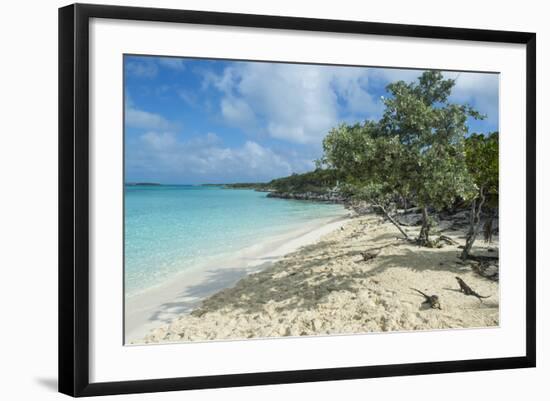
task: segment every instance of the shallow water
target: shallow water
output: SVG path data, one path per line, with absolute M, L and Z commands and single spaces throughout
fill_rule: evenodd
M 343 216 L 346 212 L 342 205 L 268 198 L 265 193 L 248 190 L 230 190 L 219 187 L 181 186 L 125 186 L 125 291 L 127 296 L 160 284 L 177 274 L 203 265 L 212 260 L 257 244 L 277 235 L 296 229 L 307 223 L 320 219 Z

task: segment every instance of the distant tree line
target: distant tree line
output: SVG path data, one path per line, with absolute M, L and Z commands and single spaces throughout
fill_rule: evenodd
M 245 183 L 225 184 L 224 187 L 235 189 L 251 189 L 281 192 L 282 193 L 304 193 L 309 192 L 318 194 L 322 194 L 336 187 L 340 180 L 344 178 L 343 174 L 334 169 L 328 168 L 317 168 L 316 170 L 300 174 L 294 173 L 289 176 L 275 179 L 265 183 Z

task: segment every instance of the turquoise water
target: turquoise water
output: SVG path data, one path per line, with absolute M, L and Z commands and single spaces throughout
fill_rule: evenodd
M 125 292 L 129 295 L 159 284 L 176 274 L 222 255 L 254 245 L 270 237 L 295 229 L 312 220 L 342 216 L 346 212 L 341 205 L 267 198 L 265 193 L 248 190 L 231 190 L 218 187 L 184 186 L 125 186 Z

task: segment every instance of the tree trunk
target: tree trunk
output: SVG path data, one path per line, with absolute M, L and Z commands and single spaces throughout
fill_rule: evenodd
M 393 219 L 382 205 L 378 204 L 374 204 L 372 205 L 378 208 L 379 208 L 388 220 L 397 227 L 398 230 L 402 233 L 405 238 L 405 239 L 410 240 L 409 236 L 408 235 L 401 227 L 398 222 L 397 222 Z
M 475 225 L 476 207 L 476 199 L 473 199 L 471 207 L 470 217 L 470 221 L 467 237 L 469 237 L 473 234 Z
M 472 203 L 472 210 L 470 218 L 470 227 L 467 236 L 465 245 L 461 255 L 461 260 L 466 260 L 476 239 L 479 232 L 480 226 L 480 217 L 485 198 L 483 187 L 480 187 L 479 196 L 480 200 L 476 208 L 476 203 L 475 199 Z
M 401 195 L 400 194 L 401 205 L 404 210 L 407 210 L 408 208 L 408 200 L 405 196 Z
M 425 246 L 429 244 L 429 237 L 430 225 L 428 212 L 426 206 L 422 206 L 422 226 L 417 241 L 420 245 Z
M 494 217 L 492 213 L 491 214 L 488 220 L 485 224 L 484 229 L 485 233 L 484 231 L 485 242 L 490 243 L 492 243 L 492 239 L 493 223 Z

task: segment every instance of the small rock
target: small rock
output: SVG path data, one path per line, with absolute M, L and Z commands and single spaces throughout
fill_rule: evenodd
M 498 266 L 494 265 L 490 265 L 485 268 L 484 271 L 484 275 L 487 276 L 493 276 L 499 272 L 499 270 Z

